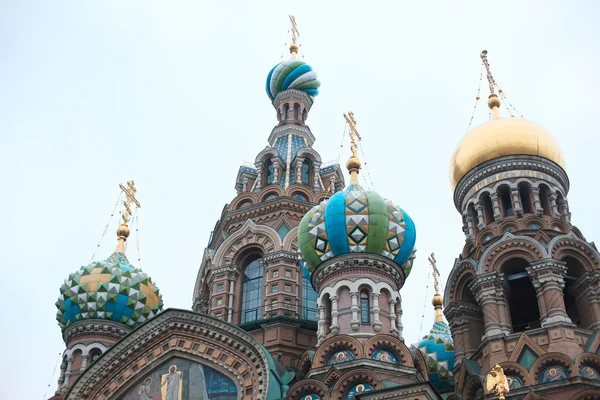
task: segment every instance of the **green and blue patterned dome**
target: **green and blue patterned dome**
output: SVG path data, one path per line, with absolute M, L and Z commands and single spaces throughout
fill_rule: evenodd
M 452 389 L 454 382 L 452 371 L 454 367 L 454 358 L 455 354 L 452 336 L 449 327 L 445 321 L 436 321 L 428 335 L 424 336 L 422 340 L 410 346 L 410 348 L 413 353 L 418 349 L 423 355 L 426 362 L 429 379 L 436 388 L 441 392 L 445 392 Z
M 320 264 L 327 259 L 344 254 L 353 253 L 369 253 L 381 255 L 394 261 L 403 268 L 407 278 L 412 267 L 414 246 L 416 239 L 416 228 L 412 220 L 406 212 L 374 191 L 365 191 L 357 184 L 352 184 L 344 191 L 335 193 L 331 198 L 312 208 L 303 218 L 298 229 L 299 245 L 303 258 L 307 261 L 310 273 Z
M 294 89 L 303 91 L 312 97 L 317 96 L 320 83 L 316 75 L 311 66 L 300 60 L 296 60 L 292 59 L 283 61 L 274 66 L 268 74 L 266 82 L 266 91 L 271 101 L 273 101 L 276 95 L 280 92 L 289 89 Z
M 91 319 L 103 319 L 121 323 L 134 328 L 154 316 L 162 310 L 163 304 L 161 294 L 148 275 L 130 264 L 125 254 L 121 252 L 115 252 L 106 260 L 92 263 L 69 275 L 60 289 L 60 295 L 56 304 L 58 310 L 56 318 L 62 329 L 77 321 Z

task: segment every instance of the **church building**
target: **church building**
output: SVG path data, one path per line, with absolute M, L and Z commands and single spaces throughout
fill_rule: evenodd
M 465 243 L 448 277 L 444 293 L 439 293 L 435 255 L 430 257 L 436 289 L 432 301 L 435 325 L 418 343 L 406 343 L 404 336 L 402 315 L 402 287 L 406 284 L 415 261 L 418 220 L 383 194 L 362 188 L 358 179 L 362 166 L 357 149 L 360 135 L 354 113 L 345 114 L 352 149 L 344 168 L 336 163 L 324 163 L 314 145 L 317 138 L 306 123 L 321 85 L 311 65 L 299 60 L 294 17 L 289 60 L 281 61 L 267 73 L 266 91 L 277 117 L 266 146 L 251 163 L 241 165 L 234 182 L 235 194 L 219 215 L 200 263 L 190 310 L 165 308 L 157 284 L 124 254 L 133 207 L 139 206 L 134 181 L 120 186 L 125 196 L 123 218 L 117 232 L 117 249 L 106 260 L 83 266 L 67 277 L 60 289 L 57 318 L 65 344 L 55 400 L 232 400 L 236 399 L 347 400 L 480 400 L 485 399 L 600 400 L 600 253 L 573 224 L 567 196 L 570 188 L 562 150 L 550 132 L 533 122 L 500 112 L 504 97 L 491 76 L 486 51 L 480 56 L 488 74 L 490 120 L 470 130 L 458 145 L 452 157 L 450 170 L 456 210 L 461 214 Z

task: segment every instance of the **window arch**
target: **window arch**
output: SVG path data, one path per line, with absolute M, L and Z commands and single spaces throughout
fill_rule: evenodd
M 512 216 L 514 215 L 513 205 L 512 204 L 510 190 L 507 185 L 503 185 L 498 189 L 498 193 L 503 211 L 505 217 Z
M 289 104 L 285 104 L 284 107 L 284 118 L 285 120 L 289 119 Z
M 247 264 L 244 270 L 243 278 L 242 293 L 241 323 L 251 322 L 262 318 L 262 314 L 261 310 L 263 289 L 263 279 L 264 269 L 262 261 L 256 254 L 254 257 L 247 260 Z
M 494 215 L 492 203 L 489 193 L 485 192 L 482 195 L 481 200 L 483 208 L 484 221 L 486 225 L 488 225 L 494 222 Z
M 521 182 L 518 186 L 520 198 L 521 200 L 523 212 L 525 214 L 529 214 L 533 213 L 533 201 L 531 191 L 531 186 L 525 182 Z
M 366 324 L 370 323 L 370 310 L 369 293 L 366 289 L 362 289 L 360 293 L 360 302 L 361 322 L 362 324 Z
M 468 211 L 470 218 L 471 216 L 472 223 L 473 233 L 476 234 L 479 232 L 478 225 L 478 215 L 473 203 L 471 203 L 468 207 Z
M 543 210 L 543 214 L 547 216 L 551 216 L 552 214 L 549 198 L 550 191 L 548 187 L 545 185 L 540 185 L 540 199 Z
M 299 104 L 295 103 L 294 106 L 294 118 L 295 120 L 299 120 L 300 116 L 299 117 L 300 110 L 300 108 Z
M 575 282 L 586 272 L 584 267 L 577 259 L 570 257 L 565 257 L 562 261 L 566 262 L 567 272 L 564 278 L 565 282 L 565 286 L 563 291 L 566 313 L 573 323 L 579 327 L 588 328 L 594 321 L 590 311 L 589 304 L 585 295 L 577 298 L 577 294 L 572 291 L 575 285 Z
M 502 267 L 501 271 L 505 274 L 508 285 L 506 296 L 512 324 L 512 329 L 513 333 L 521 332 L 540 327 L 540 314 L 538 300 L 536 291 L 525 269 L 529 266 L 528 261 L 518 258 L 507 261 Z
M 302 163 L 301 170 L 301 180 L 302 184 L 307 185 L 309 185 L 310 181 L 310 161 L 305 159 Z
M 272 161 L 270 160 L 268 160 L 266 164 L 266 185 L 268 185 L 274 183 L 274 166 Z
M 318 296 L 316 292 L 313 288 L 310 281 L 307 277 L 303 275 L 302 282 L 302 288 L 303 293 L 302 300 L 303 301 L 302 308 L 302 319 L 309 320 L 313 320 L 313 321 L 317 319 L 316 310 L 316 301 Z

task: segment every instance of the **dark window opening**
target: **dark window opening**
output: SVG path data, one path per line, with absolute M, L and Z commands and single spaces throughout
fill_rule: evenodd
M 493 207 L 491 199 L 489 193 L 484 193 L 481 199 L 483 207 L 484 219 L 486 225 L 492 223 L 494 220 L 493 211 Z
M 532 283 L 525 269 L 529 266 L 525 260 L 519 259 L 509 260 L 503 267 L 501 271 L 505 273 L 508 284 L 508 291 L 506 295 L 507 300 L 512 323 L 513 333 L 516 333 L 541 327 L 540 316 L 537 295 Z
M 294 104 L 294 119 L 297 120 L 299 119 L 299 114 L 300 108 L 298 104 Z
M 504 186 L 499 189 L 499 193 L 500 201 L 504 212 L 504 216 L 508 217 L 509 216 L 513 216 L 514 212 L 510 195 L 510 191 L 508 187 Z
M 531 187 L 527 184 L 523 183 L 519 185 L 519 193 L 522 205 L 523 213 L 525 214 L 529 214 L 533 213 L 533 206 L 532 202 Z
M 574 286 L 575 281 L 582 276 L 586 272 L 583 266 L 578 260 L 568 257 L 563 260 L 567 263 L 567 272 L 565 277 L 564 298 L 565 308 L 567 315 L 576 326 L 581 327 L 588 327 L 592 322 L 590 313 L 585 311 L 590 309 L 584 298 L 577 300 L 575 295 L 571 290 Z
M 310 163 L 308 160 L 304 160 L 302 164 L 301 175 L 302 184 L 307 185 L 309 184 L 310 180 Z
M 362 290 L 360 294 L 360 301 L 361 319 L 361 323 L 366 324 L 370 322 L 369 296 L 369 295 L 366 290 Z
M 470 204 L 468 208 L 468 212 L 471 217 L 473 230 L 474 234 L 478 233 L 478 231 L 479 231 L 477 227 L 478 223 L 478 215 L 476 210 L 475 209 L 473 204 Z
M 266 184 L 268 185 L 273 183 L 274 179 L 274 167 L 273 162 L 269 160 L 267 163 L 266 169 L 267 173 L 266 178 Z
M 549 196 L 550 192 L 548 187 L 544 185 L 540 185 L 540 199 L 543 210 L 543 214 L 547 216 L 551 216 L 552 214 L 551 208 L 550 205 Z
M 262 298 L 262 290 L 263 274 L 264 270 L 262 261 L 255 257 L 245 268 L 243 276 L 242 303 L 241 323 L 254 321 L 262 318 L 261 312 Z

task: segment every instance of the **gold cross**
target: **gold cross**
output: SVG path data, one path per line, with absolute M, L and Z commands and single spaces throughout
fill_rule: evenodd
M 438 279 L 440 274 L 438 268 L 437 270 L 437 265 L 436 261 L 435 254 L 432 252 L 428 259 L 433 270 L 433 275 L 435 292 L 439 294 L 439 286 Z
M 289 18 L 291 23 L 291 27 L 292 39 L 293 43 L 296 43 L 300 35 L 298 30 L 295 18 L 293 15 L 289 15 Z
M 123 224 L 128 224 L 130 215 L 132 217 L 132 212 L 130 207 L 133 202 L 139 209 L 141 205 L 137 199 L 135 198 L 135 194 L 137 191 L 133 180 L 127 182 L 127 187 L 119 183 L 120 188 L 126 194 L 126 199 L 123 203 L 125 210 L 122 215 L 123 220 Z
M 491 94 L 494 94 L 494 88 L 496 85 L 496 83 L 493 77 L 491 72 L 489 63 L 487 59 L 487 50 L 483 50 L 480 56 L 481 58 L 487 73 L 487 78 L 489 87 Z
M 350 144 L 352 155 L 358 159 L 357 150 L 357 138 L 360 142 L 361 138 L 359 133 L 356 128 L 356 121 L 354 117 L 354 112 L 348 112 L 348 114 L 344 113 L 344 117 L 346 120 L 350 128 L 349 137 L 350 135 L 351 146 Z

